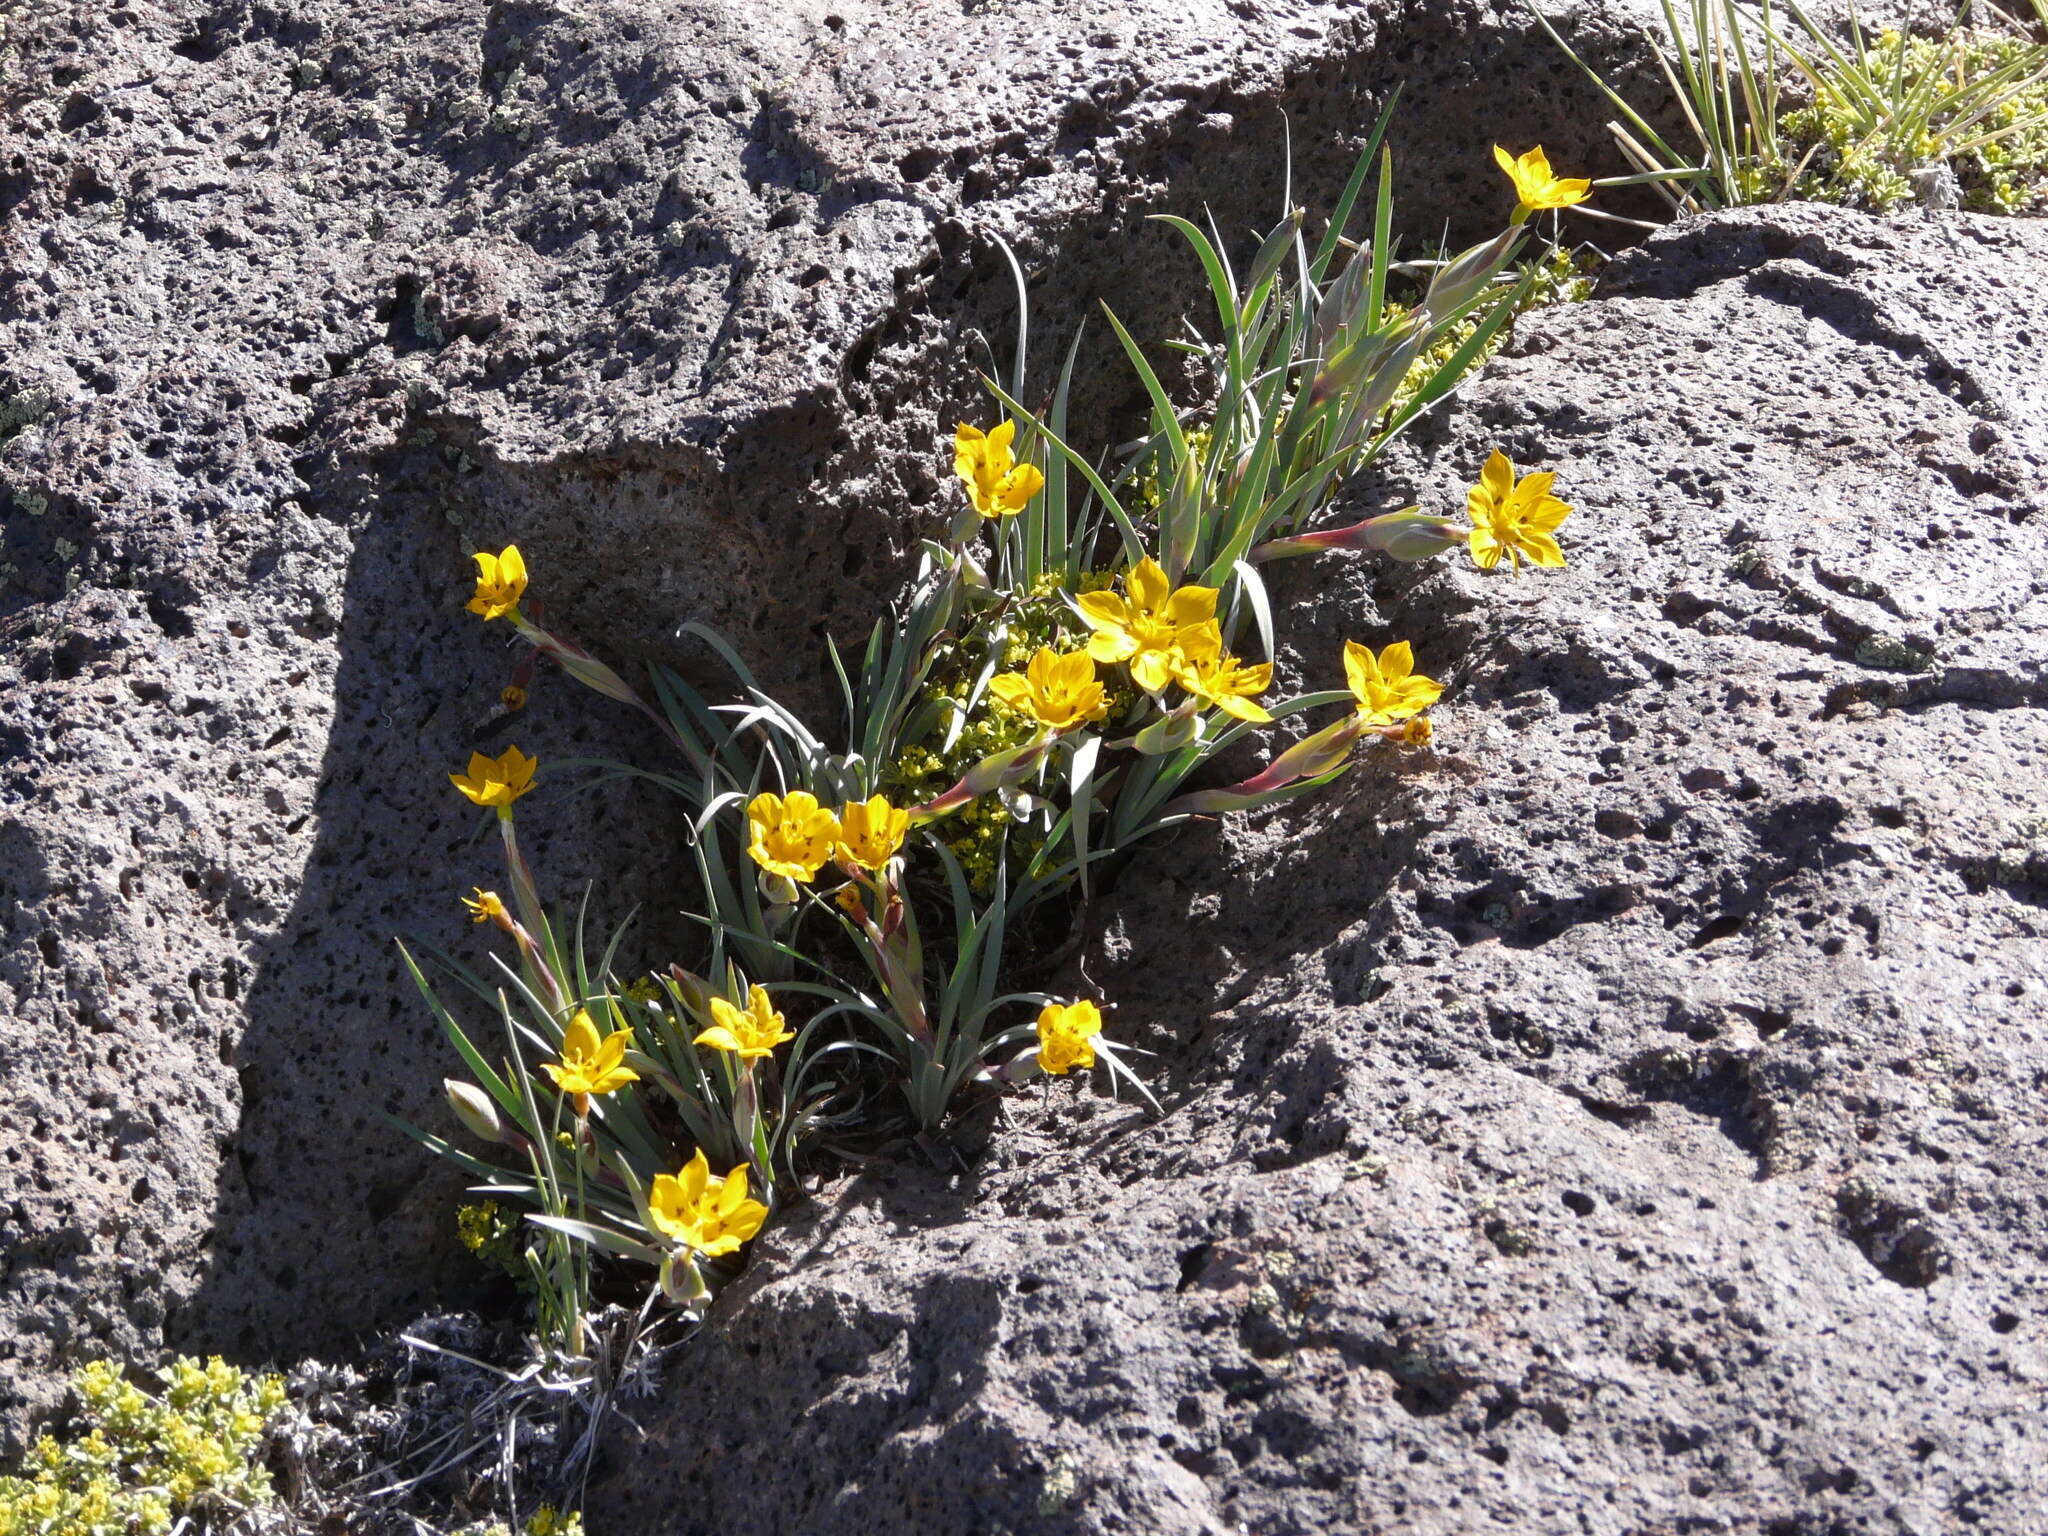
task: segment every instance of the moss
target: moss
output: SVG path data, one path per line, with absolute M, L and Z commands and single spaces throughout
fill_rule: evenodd
M 35 1444 L 18 1476 L 0 1477 L 0 1536 L 159 1536 L 183 1518 L 195 1532 L 275 1502 L 269 1477 L 259 1458 L 269 1428 L 287 1402 L 281 1377 L 252 1377 L 215 1357 L 205 1362 L 182 1356 L 163 1372 L 159 1393 L 146 1392 L 108 1361 L 88 1363 L 70 1381 L 79 1405 L 73 1432 L 64 1440 L 46 1436 Z
M 1859 643 L 1855 652 L 1855 659 L 1860 665 L 1876 670 L 1909 673 L 1919 673 L 1931 670 L 1935 659 L 1928 654 L 1890 637 L 1879 634 L 1872 634 Z
M 4 441 L 42 420 L 54 403 L 53 393 L 46 387 L 36 386 L 0 398 L 0 441 Z

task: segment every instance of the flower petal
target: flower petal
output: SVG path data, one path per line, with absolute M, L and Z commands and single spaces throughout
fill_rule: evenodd
M 1170 595 L 1170 588 L 1164 571 L 1150 556 L 1146 556 L 1131 570 L 1126 579 L 1126 589 L 1132 607 L 1142 613 L 1155 613 L 1164 606 Z
M 648 1215 L 652 1223 L 662 1234 L 677 1239 L 682 1235 L 682 1222 L 678 1219 L 684 1202 L 679 1182 L 674 1175 L 662 1173 L 655 1176 L 649 1188 Z
M 1219 592 L 1216 588 L 1190 585 L 1184 586 L 1172 593 L 1166 604 L 1166 617 L 1177 626 L 1197 625 L 1213 620 Z
M 716 1207 L 721 1216 L 729 1216 L 748 1199 L 748 1176 L 745 1164 L 732 1170 L 722 1182 Z
M 1127 629 L 1131 617 L 1125 601 L 1114 593 L 1099 591 L 1081 594 L 1075 601 L 1085 623 L 1097 631 Z
M 1417 676 L 1405 679 L 1396 687 L 1394 699 L 1396 707 L 1412 713 L 1428 707 L 1436 702 L 1443 693 L 1443 685 L 1433 679 Z
M 564 1061 L 576 1059 L 588 1060 L 598 1053 L 601 1043 L 593 1021 L 586 1010 L 578 1008 L 565 1028 L 561 1051 Z
M 1495 507 L 1504 506 L 1514 489 L 1515 477 L 1513 463 L 1504 452 L 1495 449 L 1481 470 L 1480 486 L 1484 488 Z
M 1154 649 L 1134 655 L 1129 660 L 1129 670 L 1134 683 L 1147 694 L 1160 692 L 1172 678 L 1173 657 L 1170 652 Z
M 1344 651 L 1344 667 L 1349 688 L 1361 704 L 1368 703 L 1371 691 L 1380 685 L 1380 676 L 1377 662 L 1368 648 L 1354 641 L 1346 641 Z
M 1075 694 L 1095 680 L 1095 662 L 1085 649 L 1056 657 L 1055 663 L 1048 671 L 1062 694 Z
M 1085 653 L 1093 660 L 1105 664 L 1112 664 L 1126 659 L 1135 653 L 1138 648 L 1138 642 L 1127 630 L 1099 630 L 1091 636 Z
M 1212 662 L 1221 654 L 1222 644 L 1220 626 L 1214 619 L 1202 623 L 1186 626 L 1175 633 L 1174 644 L 1189 660 L 1197 662 Z
M 703 1198 L 709 1180 L 708 1161 L 701 1146 L 678 1174 L 679 1189 L 686 1207 L 695 1207 Z
M 1411 644 L 1405 641 L 1390 643 L 1381 653 L 1378 659 L 1380 671 L 1385 683 L 1398 687 L 1413 671 L 1413 656 Z

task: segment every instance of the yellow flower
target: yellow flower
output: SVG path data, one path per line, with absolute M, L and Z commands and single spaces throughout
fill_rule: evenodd
M 1076 1067 L 1086 1069 L 1094 1067 L 1097 1054 L 1091 1040 L 1102 1032 L 1101 1014 L 1095 1002 L 1083 999 L 1070 1004 L 1049 1003 L 1042 1011 L 1037 1022 L 1040 1045 L 1037 1058 L 1040 1067 L 1049 1074 L 1064 1075 Z
M 1124 597 L 1108 592 L 1085 593 L 1076 600 L 1082 616 L 1092 631 L 1087 653 L 1100 663 L 1127 662 L 1133 680 L 1148 694 L 1162 690 L 1182 663 L 1213 661 L 1221 652 L 1221 633 L 1214 619 L 1217 589 L 1191 585 L 1171 590 L 1164 570 L 1148 556 L 1127 574 Z
M 474 888 L 475 898 L 462 898 L 462 903 L 474 914 L 474 921 L 480 924 L 485 922 L 502 921 L 508 916 L 502 900 L 495 892 Z
M 750 989 L 748 1009 L 742 1010 L 722 998 L 713 997 L 709 1002 L 714 1025 L 697 1035 L 692 1043 L 731 1053 L 744 1060 L 769 1057 L 777 1045 L 796 1038 L 794 1032 L 786 1030 L 784 1016 L 773 1008 L 766 988 L 755 983 Z
M 1468 535 L 1468 548 L 1477 566 L 1492 570 L 1507 551 L 1517 575 L 1524 557 L 1538 567 L 1563 567 L 1566 562 L 1553 532 L 1573 509 L 1550 493 L 1556 477 L 1552 472 L 1531 473 L 1517 483 L 1512 463 L 1504 453 L 1495 450 L 1483 468 L 1479 482 L 1468 490 L 1467 512 L 1473 526 Z
M 1239 659 L 1223 653 L 1209 662 L 1185 664 L 1176 671 L 1176 679 L 1183 689 L 1235 718 L 1254 723 L 1269 723 L 1273 718 L 1269 712 L 1251 700 L 1270 686 L 1272 671 L 1271 663 L 1247 666 Z
M 1398 741 L 1403 746 L 1419 748 L 1429 744 L 1433 736 L 1433 727 L 1428 715 L 1418 714 L 1410 718 L 1403 723 Z
M 475 593 L 467 606 L 468 610 L 481 616 L 487 621 L 508 615 L 517 618 L 517 606 L 528 584 L 526 567 L 516 545 L 508 545 L 501 554 L 495 556 L 479 551 L 473 557 L 478 569 Z
M 538 759 L 523 755 L 515 745 L 509 746 L 496 760 L 473 751 L 466 775 L 450 774 L 450 779 L 461 792 L 479 806 L 506 808 L 532 787 Z
M 523 709 L 529 700 L 526 689 L 518 685 L 514 684 L 506 687 L 501 691 L 500 702 L 507 710 L 516 711 Z
M 842 807 L 839 816 L 840 837 L 836 847 L 836 857 L 872 871 L 880 871 L 901 848 L 909 827 L 908 810 L 893 807 L 885 796 L 877 795 L 864 802 L 853 802 Z
M 829 810 L 822 809 L 812 794 L 798 790 L 785 798 L 766 792 L 756 795 L 746 808 L 750 832 L 749 852 L 761 869 L 794 881 L 809 882 L 830 857 L 841 830 L 837 819 Z
M 629 999 L 643 1005 L 653 1004 L 661 1000 L 663 996 L 662 988 L 650 977 L 644 976 L 636 978 L 624 988 L 624 995 Z
M 1344 665 L 1348 684 L 1358 703 L 1358 713 L 1367 724 L 1382 725 L 1404 720 L 1421 712 L 1439 699 L 1444 689 L 1439 682 L 1413 672 L 1412 649 L 1406 641 L 1389 644 L 1376 659 L 1368 647 L 1347 640 L 1344 652 Z
M 735 1167 L 724 1179 L 711 1178 L 705 1153 L 700 1148 L 678 1175 L 657 1174 L 649 1191 L 649 1218 L 660 1233 L 712 1258 L 732 1253 L 758 1233 L 768 1214 L 766 1206 L 749 1198 L 746 1166 Z
M 1544 149 L 1539 144 L 1517 159 L 1497 144 L 1493 151 L 1497 163 L 1513 182 L 1519 200 L 1511 222 L 1520 223 L 1533 211 L 1568 208 L 1590 199 L 1590 179 L 1560 179 L 1553 174 Z
M 622 1028 L 601 1039 L 588 1011 L 578 1007 L 565 1031 L 559 1063 L 542 1063 L 560 1091 L 573 1097 L 579 1114 L 587 1112 L 589 1095 L 607 1095 L 640 1078 L 637 1072 L 623 1064 L 624 1055 L 632 1036 L 630 1029 Z
M 1008 418 L 986 434 L 964 422 L 955 429 L 955 469 L 964 484 L 975 512 L 984 517 L 1015 516 L 1044 485 L 1044 475 L 1033 465 L 1016 463 L 1011 447 L 1017 424 Z
M 1103 718 L 1107 707 L 1102 683 L 1096 678 L 1094 661 L 1086 650 L 1062 654 L 1050 647 L 1041 647 L 1033 656 L 1024 673 L 1002 673 L 990 680 L 989 691 L 1003 704 L 1028 715 L 1047 726 L 1062 731 Z

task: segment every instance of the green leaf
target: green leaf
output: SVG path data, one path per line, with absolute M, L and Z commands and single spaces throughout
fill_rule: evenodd
M 1352 211 L 1368 177 L 1399 100 L 1402 87 L 1398 84 L 1390 95 L 1361 152 L 1346 185 L 1332 209 L 1330 220 L 1310 266 L 1310 278 L 1317 283 L 1322 282 L 1332 257 L 1339 248 Z
M 1093 814 L 1095 768 L 1101 745 L 1100 737 L 1090 734 L 1075 743 L 1069 756 L 1069 820 L 1076 867 L 1083 900 L 1087 897 L 1088 834 Z
M 643 1241 L 633 1239 L 620 1232 L 588 1222 L 565 1217 L 530 1213 L 525 1218 L 529 1223 L 564 1234 L 613 1254 L 655 1266 L 661 1262 L 662 1251 Z
M 1084 478 L 1102 504 L 1110 513 L 1122 535 L 1127 559 L 1133 565 L 1145 556 L 1145 545 L 1128 514 L 1095 469 L 1061 438 L 1048 430 L 1045 434 L 1046 438 Z M 1004 405 L 1021 412 L 1023 407 L 991 380 L 984 380 L 986 386 Z

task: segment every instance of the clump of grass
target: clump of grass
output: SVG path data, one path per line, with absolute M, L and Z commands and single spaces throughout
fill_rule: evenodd
M 1820 63 L 1805 66 L 1813 101 L 1784 119 L 1787 134 L 1818 147 L 1806 182 L 1839 199 L 1882 212 L 1929 195 L 1928 177 L 1945 171 L 1956 179 L 1952 192 L 1966 208 L 2013 215 L 2048 212 L 2048 48 L 2010 30 L 1961 25 L 1940 38 L 1913 38 L 1891 29 L 1870 40 L 1859 26 L 1852 31 L 1852 51 L 1830 47 Z
M 1608 127 L 1636 173 L 1601 184 L 1649 183 L 1677 214 L 1800 197 L 1885 211 L 1910 201 L 2021 214 L 2048 207 L 2048 45 L 1996 12 L 1993 24 L 1965 24 L 1967 9 L 1938 37 L 1914 38 L 1889 29 L 1875 35 L 1853 20 L 1844 44 L 1790 0 L 1747 11 L 1731 0 L 1691 0 L 1683 17 L 1673 0 L 1661 0 L 1666 35 L 1648 39 L 1693 141 L 1682 150 L 1573 51 L 1539 10 L 1537 18 L 1622 115 Z M 2036 12 L 2048 26 L 2048 5 L 2034 0 Z

